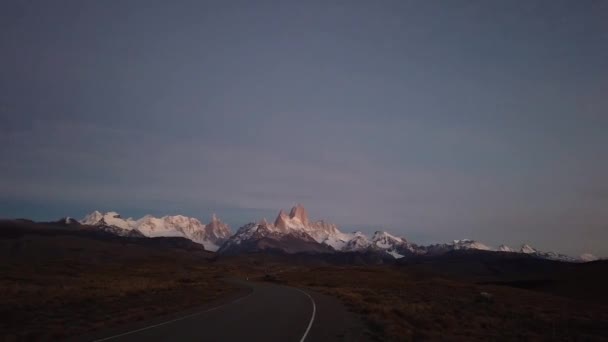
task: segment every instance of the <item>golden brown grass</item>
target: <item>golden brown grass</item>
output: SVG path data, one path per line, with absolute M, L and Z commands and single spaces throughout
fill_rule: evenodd
M 58 340 L 96 330 L 130 323 L 187 309 L 233 293 L 236 289 L 221 280 L 224 275 L 220 268 L 210 263 L 209 254 L 168 249 L 153 249 L 136 245 L 119 245 L 115 243 L 78 238 L 29 236 L 21 239 L 0 240 L 0 247 L 5 254 L 0 262 L 0 340 Z M 18 253 L 13 248 L 19 243 Z
M 608 311 L 606 307 L 536 292 L 505 287 L 481 285 L 447 279 L 417 272 L 410 272 L 405 268 L 375 266 L 371 267 L 319 267 L 286 271 L 275 274 L 278 279 L 294 285 L 304 286 L 339 298 L 355 311 L 361 314 L 369 324 L 376 339 L 390 341 L 435 340 L 605 340 L 608 336 Z M 480 292 L 488 292 L 493 298 L 487 299 Z

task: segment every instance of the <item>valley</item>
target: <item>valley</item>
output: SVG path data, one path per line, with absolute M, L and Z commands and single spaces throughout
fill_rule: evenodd
M 39 223 L 23 220 L 5 220 L 0 222 L 1 262 L 1 316 L 0 335 L 3 340 L 54 340 L 107 337 L 138 327 L 180 318 L 219 306 L 220 312 L 197 315 L 222 323 L 222 312 L 248 312 L 243 321 L 265 317 L 261 324 L 267 324 L 269 316 L 261 315 L 269 309 L 258 301 L 276 302 L 280 292 L 270 291 L 255 299 L 229 304 L 251 292 L 250 287 L 230 280 L 291 287 L 305 290 L 322 302 L 310 336 L 324 336 L 321 340 L 343 340 L 351 324 L 360 331 L 352 340 L 386 341 L 464 339 L 468 340 L 521 339 L 604 340 L 608 333 L 608 302 L 604 293 L 608 283 L 607 261 L 580 263 L 554 261 L 521 253 L 458 249 L 441 254 L 397 259 L 371 250 L 355 252 L 286 252 L 276 248 L 233 254 L 207 252 L 202 245 L 181 237 L 151 237 L 120 236 L 105 230 L 59 222 Z M 205 323 L 183 319 L 180 323 L 163 325 L 163 336 L 184 336 L 185 340 L 199 336 L 221 336 L 224 323 L 205 329 Z M 301 319 L 291 320 L 293 327 L 282 331 L 290 336 L 300 336 L 310 314 L 310 303 L 294 298 L 299 304 L 285 306 Z M 327 330 L 336 317 L 351 317 L 335 334 L 329 336 Z M 332 311 L 343 305 L 349 311 Z

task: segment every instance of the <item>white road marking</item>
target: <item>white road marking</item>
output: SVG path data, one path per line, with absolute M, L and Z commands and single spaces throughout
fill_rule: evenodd
M 311 318 L 307 328 L 304 334 L 300 340 L 300 342 L 304 342 L 313 324 L 315 318 L 316 312 L 316 305 L 314 299 L 306 292 L 300 289 L 296 288 L 295 289 L 306 295 L 311 301 L 313 306 L 313 310 Z
M 171 323 L 189 318 L 194 316 L 213 311 L 228 305 L 234 304 L 248 297 L 253 294 L 253 291 L 247 295 L 239 298 L 231 302 L 212 308 L 202 311 L 191 314 L 181 317 L 157 324 L 138 329 L 134 330 L 108 337 L 100 339 L 95 340 L 92 342 L 98 342 L 105 341 L 131 334 L 150 329 Z
M 239 298 L 231 302 L 212 308 L 167 321 L 157 324 L 126 332 L 108 337 L 100 339 L 95 340 L 92 342 L 98 342 L 105 341 L 128 335 L 168 324 L 178 321 L 186 319 L 194 316 L 213 311 L 228 305 L 234 304 L 252 295 L 254 291 L 245 296 Z M 306 292 L 302 290 L 297 288 L 292 288 L 302 293 L 308 297 L 312 303 L 313 309 L 310 321 L 304 334 L 300 340 L 300 342 L 304 342 L 309 332 L 313 325 L 316 314 L 316 304 L 313 298 Z

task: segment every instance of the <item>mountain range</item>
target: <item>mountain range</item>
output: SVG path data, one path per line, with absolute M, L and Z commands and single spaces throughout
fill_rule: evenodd
M 86 216 L 78 223 L 97 227 L 102 230 L 121 236 L 136 237 L 182 237 L 203 245 L 206 250 L 212 251 L 216 251 L 232 234 L 229 226 L 217 218 L 214 213 L 211 220 L 206 226 L 197 219 L 180 215 L 170 216 L 164 216 L 159 218 L 149 215 L 136 220 L 131 218 L 124 219 L 117 212 L 110 212 L 102 213 L 98 211 L 94 212 Z M 66 218 L 64 222 L 69 223 L 72 218 Z
M 502 245 L 495 249 L 477 241 L 467 239 L 455 240 L 449 243 L 426 245 L 419 245 L 384 231 L 377 231 L 370 237 L 360 232 L 342 233 L 336 225 L 322 220 L 311 221 L 305 208 L 298 203 L 287 213 L 281 210 L 272 224 L 265 219 L 246 224 L 232 234 L 229 226 L 213 215 L 211 221 L 205 225 L 197 219 L 180 215 L 159 217 L 148 215 L 136 220 L 131 218 L 124 219 L 116 212 L 103 213 L 96 211 L 84 217 L 78 224 L 89 225 L 120 236 L 137 237 L 182 237 L 203 245 L 205 249 L 227 255 L 267 251 L 275 251 L 287 253 L 328 253 L 349 252 L 376 253 L 398 259 L 417 256 L 435 256 L 458 250 L 475 250 L 508 253 L 521 253 L 544 259 L 572 262 L 584 262 L 598 260 L 594 255 L 584 254 L 577 258 L 553 252 L 540 251 L 526 244 L 517 249 Z M 76 223 L 72 218 L 65 218 L 65 224 Z

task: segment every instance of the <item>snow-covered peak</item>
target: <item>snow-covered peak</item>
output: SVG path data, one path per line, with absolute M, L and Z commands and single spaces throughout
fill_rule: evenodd
M 405 244 L 406 242 L 404 239 L 394 236 L 384 231 L 376 231 L 372 237 L 372 241 L 375 246 L 382 249 L 394 249 L 401 245 Z
M 103 214 L 99 211 L 95 211 L 90 214 L 86 215 L 80 223 L 88 225 L 105 225 L 117 227 L 122 229 L 129 230 L 133 229 L 134 221 L 131 219 L 123 219 L 118 213 L 113 211 L 107 212 Z
M 183 237 L 204 245 L 205 249 L 214 251 L 223 244 L 222 250 L 232 247 L 257 245 L 262 249 L 283 243 L 289 245 L 288 250 L 299 250 L 305 246 L 310 249 L 327 251 L 329 246 L 336 251 L 373 251 L 379 253 L 386 253 L 396 258 L 407 256 L 440 255 L 455 250 L 476 250 L 524 253 L 539 258 L 562 261 L 575 262 L 597 260 L 592 254 L 584 254 L 576 258 L 552 252 L 541 252 L 525 244 L 518 251 L 501 244 L 496 250 L 480 242 L 468 239 L 456 240 L 448 243 L 425 246 L 413 244 L 402 238 L 383 231 L 376 231 L 370 239 L 363 232 L 343 233 L 335 225 L 322 220 L 311 221 L 305 208 L 299 203 L 288 212 L 281 209 L 273 225 L 265 219 L 241 227 L 233 236 L 229 227 L 213 214 L 209 223 L 205 224 L 195 218 L 179 215 L 156 217 L 147 215 L 137 220 L 123 218 L 116 212 L 112 211 L 104 213 L 95 211 L 87 215 L 80 222 L 84 224 L 96 226 L 106 231 L 125 236 L 143 236 L 147 237 L 166 236 Z M 65 217 L 60 223 L 67 224 L 74 220 Z
M 91 212 L 93 213 L 88 214 L 80 221 L 82 224 L 93 225 L 97 224 L 103 217 L 103 215 L 102 213 L 98 211 Z
M 368 248 L 371 246 L 371 242 L 365 235 L 361 233 L 362 234 L 356 234 L 344 245 L 343 250 L 348 251 L 360 251 Z
M 206 226 L 199 221 L 199 220 L 181 215 L 166 216 L 159 218 L 147 215 L 136 221 L 137 222 L 133 225 L 145 235 L 150 237 L 161 236 L 167 236 L 184 237 L 200 243 L 201 238 L 197 236 L 197 232 L 203 232 Z
M 452 244 L 452 245 L 455 250 L 462 249 L 467 249 L 486 250 L 491 250 L 493 249 L 484 244 L 483 243 L 468 239 L 463 239 L 461 240 L 454 240 Z
M 395 236 L 385 231 L 376 231 L 373 236 L 372 239 L 373 240 L 386 239 L 386 238 L 402 242 L 404 242 L 404 239 Z
M 147 237 L 183 237 L 204 245 L 205 249 L 213 251 L 217 250 L 219 245 L 231 235 L 229 227 L 214 216 L 211 223 L 207 226 L 197 219 L 181 215 L 165 216 L 158 218 L 151 215 L 147 215 L 137 220 L 129 219 L 123 219 L 117 212 L 111 211 L 103 214 L 99 211 L 95 211 L 90 214 L 86 215 L 81 222 L 83 224 L 104 227 L 108 226 L 118 228 L 120 232 L 125 231 L 136 231 Z
M 532 254 L 537 253 L 537 250 L 530 246 L 531 245 L 525 244 L 521 246 L 520 251 L 522 253 L 528 254 Z
M 514 250 L 508 246 L 503 244 L 498 247 L 498 251 L 505 252 L 515 252 L 515 250 Z
M 253 238 L 259 231 L 265 231 L 269 232 L 267 226 L 252 222 L 245 225 L 239 228 L 236 233 L 227 240 L 221 247 L 220 253 L 223 250 L 227 250 L 234 246 L 239 245 L 246 241 Z
M 585 254 L 580 255 L 579 259 L 583 262 L 589 262 L 598 260 L 600 259 L 592 254 L 588 253 L 583 253 Z
M 350 239 L 350 235 L 340 232 L 336 225 L 321 220 L 313 222 L 310 221 L 306 210 L 302 205 L 298 204 L 290 210 L 289 216 L 285 211 L 281 209 L 273 225 L 267 223 L 264 225 L 269 231 L 278 232 L 286 234 L 298 234 L 303 233 L 311 237 L 319 243 L 323 243 L 336 249 L 340 249 L 346 241 Z

